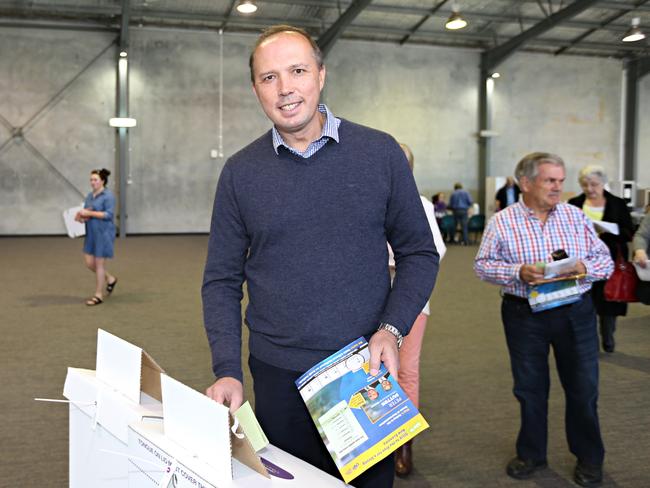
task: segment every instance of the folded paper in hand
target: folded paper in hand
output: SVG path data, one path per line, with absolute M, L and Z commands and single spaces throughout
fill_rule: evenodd
M 620 232 L 618 224 L 610 222 L 600 221 L 593 221 L 594 226 L 598 232 L 610 233 L 614 235 L 619 235 Z
M 634 266 L 636 271 L 637 275 L 641 281 L 650 281 L 650 263 L 646 264 L 645 268 L 641 267 L 638 263 L 633 263 Z
M 545 264 L 544 273 L 544 278 L 547 279 L 552 278 L 575 271 L 575 267 L 577 263 L 578 259 L 575 257 L 569 257 L 564 259 L 547 263 Z

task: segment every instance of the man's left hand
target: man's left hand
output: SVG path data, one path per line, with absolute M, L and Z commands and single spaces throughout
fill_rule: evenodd
M 399 366 L 399 353 L 397 345 L 397 338 L 391 333 L 385 330 L 379 330 L 371 336 L 369 343 L 370 359 L 369 363 L 370 367 L 370 374 L 375 375 L 379 373 L 380 363 L 383 362 L 390 375 L 397 378 Z
M 587 274 L 587 270 L 586 267 L 582 261 L 578 261 L 575 266 L 573 270 L 570 274 Z

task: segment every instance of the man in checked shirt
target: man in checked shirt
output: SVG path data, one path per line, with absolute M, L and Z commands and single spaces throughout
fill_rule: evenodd
M 589 291 L 593 281 L 607 279 L 613 270 L 613 263 L 606 247 L 596 234 L 591 223 L 581 210 L 560 202 L 565 176 L 564 162 L 560 157 L 547 153 L 533 153 L 526 156 L 518 163 L 515 171 L 524 199 L 496 214 L 489 222 L 475 260 L 474 270 L 481 279 L 501 286 L 503 299 L 501 310 L 514 381 L 514 393 L 521 406 L 521 424 L 516 446 L 517 456 L 508 463 L 506 473 L 513 478 L 526 479 L 547 466 L 547 407 L 550 383 L 548 362 L 549 346 L 553 347 L 558 372 L 566 397 L 565 426 L 570 450 L 578 458 L 573 479 L 581 486 L 597 486 L 601 483 L 604 452 L 597 411 L 598 385 L 598 340 L 595 314 Z M 586 275 L 578 282 L 581 298 L 577 302 L 535 313 L 531 311 L 527 298 L 530 287 L 544 276 L 543 268 L 536 263 L 552 261 L 551 252 L 564 249 L 568 256 L 578 258 L 574 273 Z

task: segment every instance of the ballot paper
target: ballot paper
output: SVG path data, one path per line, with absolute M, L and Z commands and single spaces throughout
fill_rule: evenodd
M 637 275 L 641 281 L 650 281 L 650 261 L 648 264 L 647 263 L 645 268 L 641 267 L 638 263 L 633 262 Z
M 256 452 L 267 446 L 269 442 L 256 417 L 249 402 L 247 400 L 234 414 L 234 415 L 241 425 L 245 435 L 247 436 L 253 448 Z
M 80 237 L 85 235 L 85 224 L 81 222 L 75 220 L 76 215 L 79 211 L 83 209 L 83 204 L 79 206 L 73 207 L 68 209 L 63 212 L 63 216 L 64 222 L 68 236 L 72 238 Z
M 593 223 L 596 230 L 598 232 L 610 233 L 614 235 L 619 235 L 620 232 L 618 224 L 610 222 L 598 221 L 594 220 Z
M 552 278 L 575 271 L 575 267 L 577 263 L 578 259 L 575 257 L 569 257 L 564 259 L 550 262 L 545 264 L 544 271 L 544 278 L 547 279 Z
M 378 374 L 370 375 L 368 342 L 361 337 L 316 365 L 298 379 L 296 385 L 326 446 L 345 482 L 349 482 L 381 460 L 390 455 L 399 447 L 427 428 L 428 424 L 399 385 L 382 364 Z

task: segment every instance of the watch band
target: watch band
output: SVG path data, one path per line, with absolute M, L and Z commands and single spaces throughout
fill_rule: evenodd
M 378 328 L 377 330 L 385 330 L 389 332 L 395 336 L 397 340 L 397 344 L 399 350 L 401 347 L 403 341 L 403 337 L 399 330 L 397 328 L 390 324 L 386 323 L 381 323 Z

